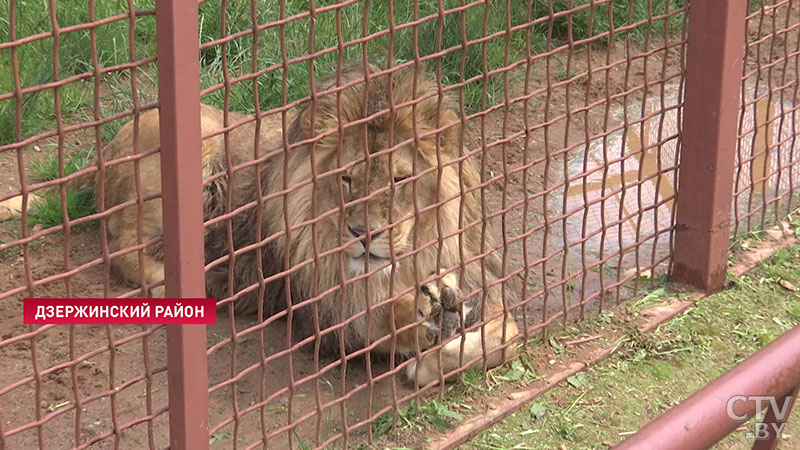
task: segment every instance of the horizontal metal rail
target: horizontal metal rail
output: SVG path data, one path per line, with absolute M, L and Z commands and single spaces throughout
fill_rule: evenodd
M 764 418 L 766 434 L 757 433 L 754 449 L 774 449 L 778 439 L 774 426 L 785 422 L 800 385 L 800 326 L 796 326 L 782 336 L 640 430 L 615 448 L 620 450 L 635 449 L 665 450 L 670 449 L 688 450 L 709 448 L 759 412 L 758 404 L 763 407 L 769 405 L 768 401 L 758 402 L 758 398 L 772 397 L 779 410 L 770 409 Z

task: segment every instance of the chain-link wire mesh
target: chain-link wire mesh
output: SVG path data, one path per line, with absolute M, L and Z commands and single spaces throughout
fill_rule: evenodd
M 781 219 L 798 205 L 794 199 L 796 170 L 796 119 L 798 51 L 797 8 L 794 2 L 749 2 L 748 7 L 746 44 L 741 92 L 741 110 L 736 153 L 737 167 L 734 191 L 734 235 L 766 229 L 767 225 Z
M 153 3 L 63 2 L 28 2 L 11 0 L 0 5 L 0 69 L 2 73 L 0 85 L 0 157 L 3 175 L 0 195 L 3 201 L 22 201 L 6 211 L 21 210 L 20 216 L 1 222 L 0 242 L 3 273 L 0 294 L 3 317 L 1 348 L 2 359 L 0 448 L 96 448 L 100 446 L 129 447 L 135 442 L 155 448 L 166 438 L 167 398 L 156 393 L 166 390 L 166 359 L 163 327 L 117 326 L 26 326 L 21 324 L 21 296 L 54 297 L 105 297 L 137 295 L 142 291 L 112 278 L 108 261 L 123 254 L 136 256 L 147 243 L 144 239 L 129 248 L 111 248 L 106 237 L 111 211 L 100 201 L 96 210 L 90 190 L 71 188 L 81 176 L 100 174 L 116 162 L 103 160 L 101 150 L 123 123 L 156 106 Z M 98 189 L 96 198 L 103 199 L 103 190 Z M 100 164 L 89 163 L 97 154 Z
M 206 291 L 218 300 L 218 323 L 207 328 L 209 442 L 212 448 L 369 446 L 380 440 L 420 402 L 445 392 L 444 380 L 466 371 L 491 369 L 520 351 L 536 356 L 535 339 L 556 321 L 582 320 L 659 283 L 670 272 L 675 219 L 687 41 L 687 3 L 680 0 L 517 0 L 428 2 L 208 0 L 199 4 L 199 43 L 203 146 L 197 154 L 202 166 L 205 245 Z M 53 0 L 41 5 L 11 0 L 0 6 L 7 20 L 0 23 L 0 168 L 9 175 L 0 184 L 0 201 L 21 203 L 18 216 L 0 223 L 1 359 L 9 369 L 0 373 L 0 448 L 164 448 L 169 443 L 165 331 L 162 326 L 22 326 L 22 297 L 127 297 L 164 295 L 156 36 L 155 1 L 113 2 Z M 798 6 L 786 1 L 750 2 L 741 98 L 733 213 L 735 235 L 758 229 L 793 208 Z M 423 436 L 393 436 L 409 446 L 423 445 Z

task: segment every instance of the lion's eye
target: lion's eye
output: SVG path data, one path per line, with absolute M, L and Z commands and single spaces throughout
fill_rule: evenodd
M 394 178 L 394 183 L 399 183 L 409 178 L 409 176 L 400 176 Z
M 343 183 L 350 184 L 352 180 L 350 176 L 346 175 L 342 175 L 341 178 L 341 180 Z

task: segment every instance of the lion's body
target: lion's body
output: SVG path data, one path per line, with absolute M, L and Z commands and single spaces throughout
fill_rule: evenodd
M 425 349 L 456 332 L 453 325 L 446 332 L 440 321 L 453 319 L 442 311 L 437 294 L 416 295 L 419 286 L 439 271 L 450 271 L 437 283 L 460 294 L 479 293 L 446 308 L 458 311 L 465 327 L 491 318 L 485 328 L 472 330 L 444 345 L 442 359 L 445 373 L 458 367 L 463 342 L 463 363 L 503 346 L 488 356 L 490 367 L 501 363 L 515 353 L 508 341 L 518 333 L 512 316 L 505 312 L 499 286 L 500 268 L 490 231 L 482 221 L 478 172 L 470 158 L 447 164 L 459 155 L 459 119 L 436 94 L 413 107 L 404 106 L 374 118 L 365 125 L 345 125 L 389 108 L 387 76 L 371 78 L 366 103 L 363 82 L 344 89 L 337 102 L 335 93 L 320 97 L 315 108 L 288 115 L 288 143 L 301 143 L 323 134 L 313 145 L 298 145 L 285 152 L 281 116 L 261 121 L 257 152 L 254 121 L 203 141 L 202 154 L 204 178 L 227 171 L 226 141 L 231 167 L 254 160 L 257 153 L 263 161 L 208 182 L 203 190 L 206 221 L 248 204 L 248 209 L 206 228 L 206 263 L 230 254 L 229 235 L 234 248 L 259 247 L 236 255 L 232 277 L 227 262 L 218 263 L 207 272 L 207 294 L 216 298 L 234 297 L 237 312 L 262 312 L 264 317 L 286 309 L 288 297 L 295 304 L 314 299 L 292 313 L 292 323 L 312 332 L 317 325 L 334 349 L 342 336 L 347 352 L 377 342 L 376 351 L 390 353 L 393 330 L 404 329 L 395 335 L 394 352 L 408 354 Z M 137 237 L 137 204 L 109 216 L 107 231 L 112 252 L 161 236 L 161 203 L 159 199 L 143 202 L 141 241 Z M 105 161 L 133 154 L 134 127 L 138 125 L 137 147 L 139 152 L 158 147 L 158 111 L 153 111 L 126 125 L 104 151 Z M 104 209 L 138 198 L 132 162 L 107 167 L 104 178 Z M 398 105 L 437 91 L 421 74 L 416 81 L 409 71 L 392 76 L 393 105 Z M 160 192 L 160 167 L 157 153 L 139 162 L 140 189 L 145 196 Z M 149 285 L 164 279 L 159 245 L 144 250 L 144 281 Z M 137 251 L 113 259 L 113 267 L 127 280 L 142 282 Z M 422 383 L 438 378 L 437 354 L 429 353 L 407 370 Z M 202 128 L 204 135 L 224 127 L 223 112 L 203 105 Z M 340 75 L 343 84 L 363 78 L 363 69 L 345 69 Z M 291 274 L 264 284 L 263 280 L 290 269 Z M 228 124 L 245 120 L 247 116 L 230 113 Z M 258 185 L 263 198 L 259 216 Z M 388 155 L 389 141 L 397 148 Z M 448 126 L 438 134 L 430 132 Z

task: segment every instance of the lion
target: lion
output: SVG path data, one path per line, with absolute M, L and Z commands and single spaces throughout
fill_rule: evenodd
M 415 358 L 405 369 L 409 380 L 425 385 L 467 363 L 480 364 L 485 351 L 489 368 L 499 365 L 516 355 L 512 341 L 519 331 L 500 293 L 501 268 L 489 224 L 484 222 L 480 199 L 480 177 L 473 158 L 465 157 L 459 139 L 461 122 L 449 99 L 421 71 L 405 70 L 380 75 L 378 67 L 349 66 L 320 83 L 320 91 L 345 86 L 315 99 L 314 104 L 286 115 L 288 130 L 284 136 L 281 117 L 265 117 L 258 128 L 253 121 L 204 140 L 200 152 L 205 183 L 203 194 L 205 221 L 240 207 L 244 210 L 229 219 L 235 250 L 260 243 L 260 265 L 256 250 L 235 253 L 233 277 L 229 276 L 230 248 L 227 218 L 205 228 L 206 265 L 216 261 L 206 274 L 207 295 L 219 299 L 234 296 L 236 312 L 262 311 L 265 317 L 284 310 L 292 302 L 292 325 L 309 330 L 317 326 L 329 348 L 338 349 L 342 341 L 348 353 L 374 344 L 374 352 Z M 105 168 L 102 210 L 130 201 L 130 205 L 108 216 L 106 230 L 110 250 L 115 253 L 162 235 L 161 198 L 144 200 L 139 218 L 134 163 L 124 162 Z M 155 109 L 124 125 L 102 154 L 107 161 L 134 155 L 134 134 L 138 152 L 159 147 L 159 112 Z M 156 243 L 141 252 L 131 251 L 112 258 L 111 267 L 125 280 L 150 285 L 165 279 L 161 246 Z M 139 185 L 144 198 L 161 192 L 159 154 L 139 159 Z M 224 128 L 224 111 L 204 104 L 200 113 L 203 135 Z M 228 124 L 244 121 L 250 116 L 229 112 Z M 261 154 L 257 163 L 228 174 L 227 168 L 254 161 Z M 289 274 L 264 284 L 264 280 L 287 270 Z M 150 294 L 163 297 L 163 287 L 156 287 Z M 437 351 L 424 351 L 440 343 L 445 344 Z M 136 235 L 140 218 L 142 235 Z

